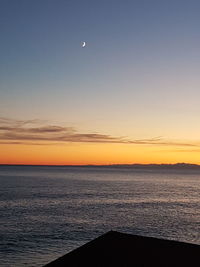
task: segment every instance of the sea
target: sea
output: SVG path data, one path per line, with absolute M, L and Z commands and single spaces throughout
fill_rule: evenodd
M 108 231 L 113 230 L 132 234 L 186 242 L 200 244 L 200 170 L 187 169 L 155 168 L 134 168 L 121 166 L 0 166 L 0 266 L 7 267 L 35 266 L 39 267 L 59 257 Z

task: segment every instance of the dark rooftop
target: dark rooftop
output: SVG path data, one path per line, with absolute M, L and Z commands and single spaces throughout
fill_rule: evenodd
M 112 267 L 110 266 L 125 267 L 133 266 L 141 267 L 152 266 L 157 267 L 186 266 L 184 267 L 200 266 L 200 246 L 198 245 L 174 241 L 134 235 L 111 231 L 103 235 L 70 252 L 45 266 L 48 267 L 68 266 L 75 267 L 83 266 L 92 267 Z

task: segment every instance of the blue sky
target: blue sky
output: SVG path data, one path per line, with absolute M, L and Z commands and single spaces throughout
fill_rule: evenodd
M 175 137 L 188 138 L 190 134 L 184 125 L 185 121 L 190 127 L 195 129 L 199 107 L 199 97 L 200 37 L 199 1 L 145 1 L 141 0 L 123 1 L 100 1 L 26 0 L 0 0 L 0 114 L 4 117 L 10 117 L 18 119 L 33 119 L 37 118 L 50 120 L 61 123 L 67 123 L 88 129 L 110 132 L 114 134 L 120 134 L 122 128 L 127 130 L 121 134 L 129 135 L 146 136 L 147 131 L 154 136 L 166 134 Z M 86 48 L 81 47 L 82 40 L 87 42 Z

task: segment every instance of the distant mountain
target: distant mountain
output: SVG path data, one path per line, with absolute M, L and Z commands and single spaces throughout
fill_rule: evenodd
M 95 167 L 114 168 L 122 168 L 141 169 L 181 169 L 187 169 L 200 170 L 200 165 L 196 164 L 182 163 L 177 163 L 175 164 L 119 164 L 101 165 L 25 165 L 21 164 L 17 165 L 7 164 L 0 164 L 0 166 L 20 166 L 29 167 L 27 166 L 36 167 L 40 167 L 44 166 L 53 167 L 84 167 Z
M 145 169 L 143 168 L 152 169 L 199 169 L 200 171 L 200 165 L 195 164 L 181 163 L 178 163 L 174 164 L 126 164 L 108 165 L 103 166 L 106 167 L 108 166 L 111 167 L 124 167 L 128 168 Z

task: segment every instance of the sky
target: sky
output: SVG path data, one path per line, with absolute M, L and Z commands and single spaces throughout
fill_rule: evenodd
M 200 1 L 190 0 L 105 0 L 0 0 L 0 152 L 0 164 L 111 164 L 152 163 L 172 163 L 183 162 L 200 164 L 200 125 L 199 121 L 200 107 L 200 15 L 199 17 Z M 85 41 L 86 47 L 80 46 Z

